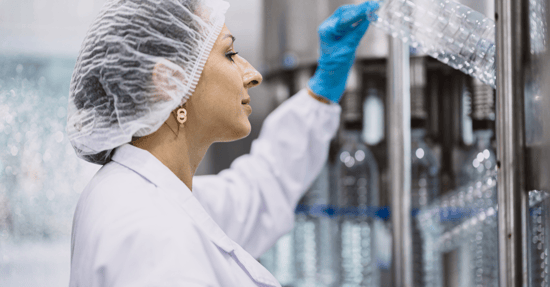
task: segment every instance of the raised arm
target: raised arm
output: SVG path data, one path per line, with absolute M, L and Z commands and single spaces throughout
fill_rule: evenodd
M 195 177 L 193 183 L 193 193 L 225 232 L 253 256 L 259 256 L 269 248 L 280 237 L 292 229 L 294 217 L 294 210 L 298 201 L 319 173 L 327 159 L 330 141 L 335 134 L 339 124 L 340 106 L 333 104 L 325 104 L 311 97 L 305 89 L 284 103 L 266 118 L 259 137 L 253 142 L 250 154 L 244 155 L 236 159 L 229 168 L 216 175 L 200 176 Z
M 342 6 L 319 26 L 320 54 L 317 70 L 309 82 L 309 91 L 305 89 L 284 103 L 266 119 L 259 138 L 253 142 L 251 153 L 240 157 L 233 162 L 230 168 L 217 175 L 194 178 L 193 192 L 225 232 L 251 254 L 258 257 L 270 247 L 282 235 L 292 229 L 295 205 L 319 173 L 327 159 L 330 141 L 335 134 L 339 124 L 340 107 L 333 103 L 338 103 L 344 91 L 348 75 L 355 58 L 356 49 L 369 26 L 367 15 L 378 9 L 378 2 L 368 1 L 361 4 Z M 332 104 L 323 103 L 314 97 L 329 100 Z

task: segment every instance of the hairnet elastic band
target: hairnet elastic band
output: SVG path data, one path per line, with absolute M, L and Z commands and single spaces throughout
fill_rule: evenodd
M 200 49 L 199 60 L 195 64 L 192 71 L 191 75 L 194 75 L 189 84 L 188 88 L 188 92 L 183 97 L 179 106 L 182 107 L 185 103 L 195 91 L 196 87 L 198 83 L 211 51 L 223 27 L 224 23 L 220 21 L 222 23 L 217 23 L 205 42 L 204 45 L 204 49 Z

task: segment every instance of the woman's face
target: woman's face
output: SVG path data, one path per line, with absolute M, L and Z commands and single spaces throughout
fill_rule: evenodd
M 204 137 L 217 142 L 233 141 L 248 136 L 251 130 L 251 126 L 248 117 L 251 113 L 249 89 L 260 84 L 262 80 L 262 75 L 243 58 L 235 54 L 233 43 L 235 39 L 231 34 L 225 24 L 215 43 L 204 68 L 194 93 L 185 104 L 188 112 L 188 122 L 197 128 L 198 133 L 202 133 Z

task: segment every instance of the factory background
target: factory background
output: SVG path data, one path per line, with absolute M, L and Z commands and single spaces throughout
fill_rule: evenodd
M 547 0 L 458 0 L 387 0 L 389 6 L 381 13 L 383 21 L 371 27 L 361 43 L 341 105 L 343 110 L 340 129 L 332 142 L 327 165 L 296 208 L 295 227 L 258 260 L 285 286 L 548 286 L 548 256 L 550 214 L 548 171 L 550 161 L 548 97 L 547 12 Z M 0 286 L 63 286 L 69 282 L 71 219 L 81 190 L 100 167 L 78 159 L 65 135 L 66 109 L 70 78 L 82 40 L 105 0 L 48 1 L 44 0 L 0 0 Z M 236 38 L 235 49 L 264 75 L 264 84 L 251 90 L 251 136 L 232 143 L 214 143 L 198 168 L 197 175 L 218 173 L 239 156 L 248 153 L 252 141 L 258 136 L 264 119 L 285 100 L 305 87 L 315 70 L 318 53 L 317 26 L 341 5 L 361 3 L 354 0 L 227 0 L 232 5 L 226 15 L 226 24 Z

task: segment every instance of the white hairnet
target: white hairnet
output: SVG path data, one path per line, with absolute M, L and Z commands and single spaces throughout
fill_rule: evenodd
M 225 13 L 230 6 L 227 2 L 220 0 L 108 0 L 86 36 L 72 76 L 68 108 L 67 134 L 78 156 L 93 163 L 103 164 L 109 161 L 114 148 L 131 141 L 132 137 L 140 137 L 153 133 L 167 120 L 171 111 L 181 104 L 185 103 L 194 91 L 211 50 L 225 22 Z M 168 76 L 168 81 L 161 86 L 153 84 L 152 78 L 154 66 L 160 62 L 177 73 L 179 78 Z

